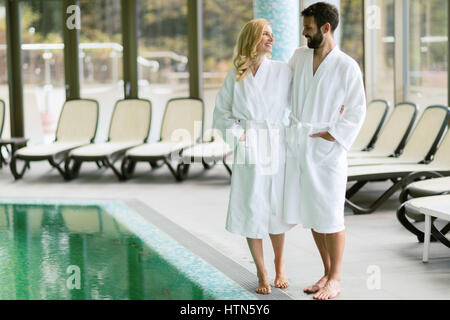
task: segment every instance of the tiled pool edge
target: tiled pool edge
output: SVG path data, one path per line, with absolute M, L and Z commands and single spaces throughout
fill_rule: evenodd
M 93 205 L 98 206 L 107 211 L 110 215 L 136 234 L 149 246 L 161 255 L 178 270 L 202 289 L 205 294 L 204 299 L 231 300 L 252 300 L 257 299 L 255 295 L 251 294 L 237 283 L 218 270 L 203 259 L 192 253 L 174 239 L 166 232 L 162 231 L 150 221 L 142 216 L 138 211 L 130 207 L 130 201 L 98 200 L 63 200 L 43 199 L 35 200 L 13 199 L 0 200 L 0 204 L 48 205 Z
M 259 300 L 293 300 L 293 298 L 281 289 L 276 288 L 272 288 L 272 294 L 268 295 L 260 295 L 255 293 L 256 275 L 251 272 L 233 260 L 229 258 L 196 237 L 164 216 L 160 214 L 139 200 L 132 200 L 123 200 L 130 208 L 139 213 L 151 223 L 156 226 L 196 255 L 205 261 L 226 276 L 238 284 Z

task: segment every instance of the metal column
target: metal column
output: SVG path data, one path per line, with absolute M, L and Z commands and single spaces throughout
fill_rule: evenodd
M 23 62 L 21 48 L 21 9 L 19 1 L 13 0 L 6 0 L 6 25 L 7 47 L 7 56 L 8 74 L 9 90 L 10 112 L 10 117 L 11 137 L 24 137 L 24 123 L 23 100 L 23 83 L 22 68 Z

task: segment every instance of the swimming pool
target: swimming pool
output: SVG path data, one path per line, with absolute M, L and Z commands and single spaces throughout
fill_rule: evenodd
M 234 281 L 197 256 L 120 201 L 60 201 L 0 200 L 0 299 L 165 299 L 186 299 L 191 300 L 214 299 L 233 299 L 252 300 L 257 298 Z

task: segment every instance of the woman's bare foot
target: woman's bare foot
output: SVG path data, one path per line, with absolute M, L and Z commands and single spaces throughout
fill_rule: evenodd
M 255 291 L 259 294 L 269 294 L 271 293 L 271 289 L 270 284 L 267 278 L 267 273 L 265 272 L 262 274 L 261 275 L 258 271 L 258 287 Z
M 334 279 L 329 279 L 331 280 L 328 280 L 323 288 L 321 288 L 313 298 L 319 300 L 327 300 L 332 299 L 338 296 L 340 292 L 340 283 L 339 281 Z
M 305 293 L 310 294 L 318 292 L 324 287 L 328 280 L 328 277 L 325 275 L 313 285 L 306 288 L 304 290 Z
M 281 266 L 277 268 L 276 266 L 276 276 L 274 281 L 274 285 L 276 288 L 285 289 L 289 286 L 288 280 L 287 280 L 283 265 L 282 263 Z
M 289 283 L 287 279 L 284 274 L 277 274 L 275 278 L 274 285 L 276 288 L 285 289 L 289 287 Z

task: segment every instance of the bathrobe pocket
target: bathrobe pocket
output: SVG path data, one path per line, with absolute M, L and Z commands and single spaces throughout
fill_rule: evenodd
M 313 142 L 312 143 L 313 147 L 312 148 L 312 158 L 315 164 L 320 164 L 327 163 L 334 158 L 333 155 L 335 150 L 337 146 L 337 143 L 326 140 L 323 138 L 317 137 L 319 138 L 312 138 Z

